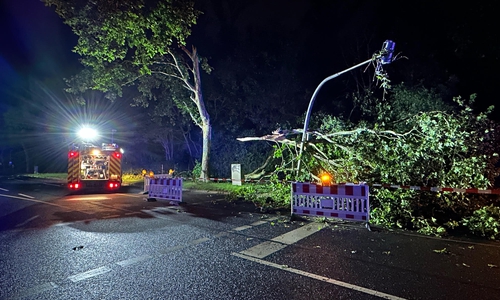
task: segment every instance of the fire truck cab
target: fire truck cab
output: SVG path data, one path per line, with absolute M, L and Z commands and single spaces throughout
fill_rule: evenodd
M 116 190 L 121 187 L 122 179 L 122 170 L 121 168 L 122 154 L 117 144 L 112 143 L 110 144 L 103 143 L 100 147 L 90 143 L 84 143 L 72 146 L 68 153 L 68 187 L 70 190 L 91 189 L 96 189 L 104 191 Z

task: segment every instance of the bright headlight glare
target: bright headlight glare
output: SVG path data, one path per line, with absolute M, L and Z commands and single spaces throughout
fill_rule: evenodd
M 88 127 L 84 127 L 80 129 L 78 133 L 79 137 L 85 140 L 91 140 L 95 139 L 98 135 L 97 131 L 91 128 Z

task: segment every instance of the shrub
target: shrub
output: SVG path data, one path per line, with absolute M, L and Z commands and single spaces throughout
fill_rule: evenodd
M 481 236 L 486 237 L 490 239 L 496 239 L 500 238 L 500 207 L 489 205 L 491 206 L 486 206 L 474 211 L 473 215 L 468 217 L 464 218 L 463 223 L 470 231 Z

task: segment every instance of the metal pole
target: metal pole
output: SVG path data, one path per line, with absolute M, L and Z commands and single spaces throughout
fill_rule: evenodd
M 307 139 L 307 133 L 308 125 L 310 120 L 311 110 L 318 92 L 321 88 L 326 82 L 339 76 L 347 72 L 364 65 L 374 60 L 371 58 L 367 60 L 354 66 L 340 72 L 332 75 L 324 79 L 318 86 L 314 92 L 310 101 L 307 112 L 304 124 L 302 139 L 302 141 L 300 145 L 299 158 L 297 165 L 297 177 L 300 173 L 301 162 L 304 145 Z

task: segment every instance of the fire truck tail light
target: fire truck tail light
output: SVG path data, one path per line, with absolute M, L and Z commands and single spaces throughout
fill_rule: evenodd
M 68 156 L 69 158 L 73 158 L 78 156 L 78 152 L 76 151 L 71 151 L 68 153 Z
M 79 183 L 71 183 L 67 185 L 69 186 L 68 187 L 71 189 L 75 189 L 75 190 L 80 188 L 80 187 Z
M 120 159 L 121 159 L 122 155 L 120 152 L 114 152 L 113 155 L 115 158 Z

